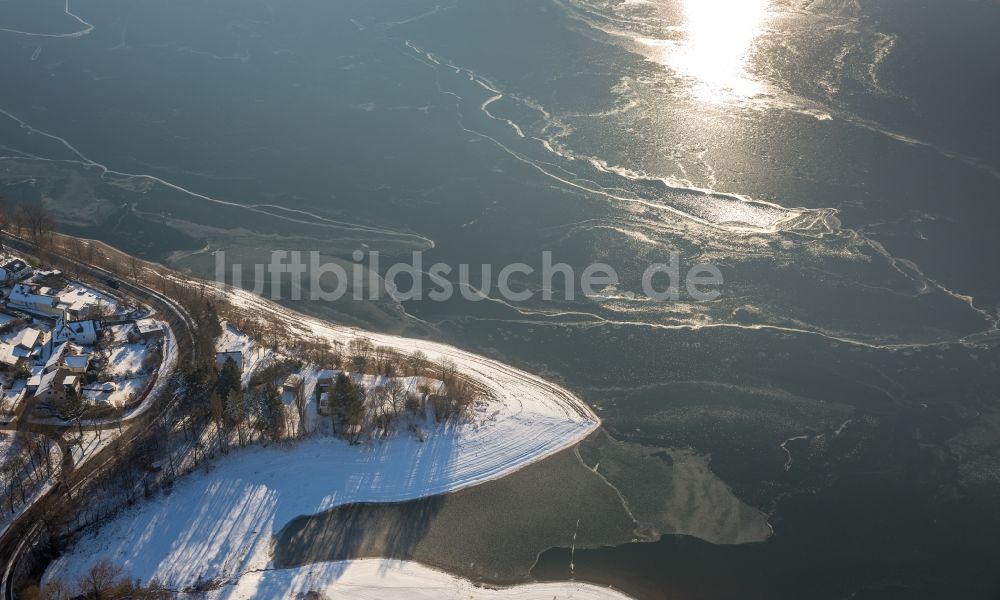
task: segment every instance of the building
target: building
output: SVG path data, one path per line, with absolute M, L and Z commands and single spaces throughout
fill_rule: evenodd
M 66 394 L 72 392 L 76 394 L 80 393 L 82 384 L 82 380 L 80 376 L 68 373 L 62 378 L 62 385 Z
M 58 369 L 61 365 L 63 355 L 67 352 L 69 344 L 65 342 L 57 344 L 50 344 L 49 349 L 49 355 L 43 367 L 42 372 L 47 373 Z
M 48 345 L 48 356 L 42 369 L 42 373 L 48 373 L 62 368 L 71 374 L 82 375 L 86 373 L 91 361 L 91 354 L 81 352 L 80 348 L 69 342 L 64 342 L 56 344 L 54 342 Z
M 28 354 L 35 353 L 48 342 L 49 334 L 42 330 L 32 327 L 25 327 L 19 331 L 18 335 L 11 342 L 15 347 Z
M 1 365 L 10 370 L 17 369 L 19 366 L 28 362 L 25 356 L 18 352 L 15 346 L 9 343 L 2 343 L 0 346 L 0 365 Z
M 73 354 L 71 355 L 66 355 L 63 359 L 63 367 L 70 373 L 76 375 L 84 375 L 90 365 L 91 359 L 91 354 Z
M 14 348 L 11 344 L 0 344 L 0 365 L 10 370 L 16 369 L 17 367 L 25 362 L 23 357 L 18 356 L 13 352 Z
M 330 415 L 330 392 L 323 392 L 319 394 L 317 405 L 317 411 L 319 415 L 328 416 Z
M 20 364 L 34 361 L 42 358 L 43 350 L 49 339 L 49 333 L 32 327 L 25 327 L 18 332 L 17 336 L 9 342 L 0 343 L 0 363 L 10 368 L 15 368 Z
M 317 412 L 321 415 L 330 415 L 330 393 L 337 377 L 338 371 L 334 370 L 322 370 L 318 373 L 315 391 L 317 402 Z
M 304 384 L 304 378 L 298 374 L 290 374 L 286 379 L 282 385 L 282 391 L 281 400 L 286 409 L 294 411 L 298 418 L 298 426 L 300 433 L 307 424 L 306 413 L 306 406 Z
M 66 400 L 70 394 L 79 394 L 81 389 L 81 380 L 79 376 L 70 374 L 65 369 L 58 369 L 51 372 L 34 376 L 28 381 L 27 390 L 36 399 L 48 403 L 60 403 Z
M 148 318 L 135 321 L 129 332 L 129 338 L 132 342 L 141 340 L 145 341 L 157 339 L 162 339 L 165 335 L 165 331 L 163 325 L 157 321 Z
M 62 314 L 59 304 L 59 297 L 51 288 L 23 283 L 18 283 L 13 288 L 8 298 L 8 305 L 14 308 L 38 314 L 49 316 L 57 316 Z
M 14 258 L 9 260 L 0 266 L 0 282 L 5 283 L 20 281 L 32 275 L 33 269 L 24 261 L 18 258 Z
M 216 356 L 216 362 L 217 368 L 221 370 L 225 365 L 227 361 L 232 360 L 235 364 L 239 372 L 243 372 L 243 356 L 241 351 L 233 351 L 231 352 L 218 352 Z
M 92 345 L 96 343 L 100 335 L 101 328 L 101 322 L 94 320 L 70 321 L 65 320 L 65 317 L 60 317 L 57 321 L 54 331 L 53 338 L 56 343 L 68 342 L 72 342 L 79 345 Z
M 78 283 L 70 282 L 59 294 L 59 306 L 71 320 L 98 319 L 115 312 L 116 308 L 114 301 Z
M 321 370 L 317 375 L 317 383 L 316 388 L 318 393 L 328 391 L 334 384 L 338 372 L 334 370 Z
M 92 311 L 96 305 L 87 298 L 71 298 L 69 302 L 65 296 L 61 296 L 59 306 L 69 318 L 74 320 L 83 319 L 92 316 Z

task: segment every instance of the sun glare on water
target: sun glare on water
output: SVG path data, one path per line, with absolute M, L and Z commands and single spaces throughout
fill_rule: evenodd
M 681 0 L 683 21 L 679 28 L 680 40 L 674 41 L 644 40 L 649 45 L 661 45 L 666 47 L 663 62 L 678 73 L 695 81 L 696 93 L 708 101 L 722 102 L 731 99 L 748 98 L 763 92 L 762 85 L 747 73 L 747 64 L 755 41 L 762 32 L 768 18 L 769 0 Z

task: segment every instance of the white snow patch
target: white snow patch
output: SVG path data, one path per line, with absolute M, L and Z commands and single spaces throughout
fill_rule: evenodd
M 222 333 L 216 341 L 216 352 L 234 352 L 238 351 L 244 354 L 250 353 L 254 347 L 253 340 L 247 335 L 239 330 L 233 325 L 224 323 Z
M 108 371 L 115 376 L 120 376 L 137 373 L 141 370 L 148 348 L 145 344 L 139 343 L 127 343 L 118 346 L 113 349 L 108 360 Z
M 478 587 L 467 581 L 413 562 L 368 559 L 353 561 L 319 563 L 300 568 L 251 573 L 244 575 L 236 585 L 216 590 L 206 595 L 207 600 L 242 600 L 256 598 L 304 597 L 308 592 L 317 592 L 321 598 L 332 600 L 344 599 L 371 600 L 566 600 L 628 600 L 628 596 L 609 588 L 574 582 L 534 584 L 498 589 Z

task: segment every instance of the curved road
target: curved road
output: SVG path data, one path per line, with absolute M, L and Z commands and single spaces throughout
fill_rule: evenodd
M 17 567 L 25 552 L 36 543 L 43 529 L 42 520 L 44 516 L 72 501 L 66 497 L 67 485 L 70 496 L 116 460 L 113 445 L 109 444 L 68 474 L 69 480 L 54 486 L 14 520 L 0 538 L 0 599 L 15 600 L 17 591 L 15 587 Z M 153 308 L 162 319 L 167 321 L 177 345 L 177 365 L 196 359 L 197 345 L 195 341 L 196 323 L 182 306 L 168 297 L 149 288 L 126 281 L 108 270 L 84 263 L 64 255 L 56 254 L 58 260 L 72 265 L 97 288 L 107 288 L 105 281 L 112 279 L 119 282 L 118 292 L 123 292 Z M 163 386 L 158 386 L 150 393 L 158 396 L 145 401 L 152 403 L 149 409 L 128 420 L 121 433 L 121 438 L 127 445 L 148 431 L 158 418 L 169 411 L 173 398 Z M 26 240 L 0 232 L 5 247 L 21 255 L 38 256 L 38 246 Z M 76 424 L 45 426 L 53 431 L 72 429 Z M 168 374 L 162 372 L 160 377 L 163 382 Z

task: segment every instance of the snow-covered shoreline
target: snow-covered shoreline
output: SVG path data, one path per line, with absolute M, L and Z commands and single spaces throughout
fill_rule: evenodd
M 409 353 L 420 350 L 432 361 L 453 360 L 459 372 L 481 386 L 492 399 L 465 422 L 433 426 L 421 442 L 404 431 L 382 441 L 355 447 L 335 438 L 315 437 L 294 444 L 242 450 L 214 462 L 210 472 L 193 474 L 179 481 L 169 495 L 161 496 L 128 511 L 87 537 L 51 565 L 45 577 L 58 576 L 71 581 L 102 557 L 122 566 L 130 577 L 148 581 L 155 578 L 171 589 L 183 589 L 205 580 L 233 583 L 249 572 L 270 569 L 272 536 L 295 517 L 317 513 L 344 503 L 402 501 L 450 492 L 499 478 L 578 443 L 599 427 L 600 420 L 583 402 L 568 391 L 541 378 L 499 362 L 439 343 L 362 331 L 309 318 L 242 291 L 232 291 L 232 301 L 247 310 L 282 320 L 294 334 L 346 342 L 359 337 Z
M 285 569 L 251 573 L 246 575 L 233 585 L 215 590 L 205 595 L 208 600 L 248 600 L 254 598 L 303 597 L 310 592 L 317 592 L 321 598 L 332 600 L 344 599 L 361 600 L 439 600 L 443 598 L 460 598 L 464 600 L 533 600 L 543 598 L 547 600 L 629 600 L 627 596 L 609 588 L 575 582 L 539 583 L 496 589 L 476 586 L 468 581 L 417 563 L 377 559 L 319 563 L 295 569 Z
M 291 332 L 300 334 L 305 338 L 316 337 L 348 343 L 353 339 L 364 338 L 379 346 L 388 346 L 407 353 L 421 351 L 433 362 L 451 360 L 456 364 L 458 372 L 476 381 L 501 402 L 533 402 L 539 406 L 546 405 L 554 412 L 593 421 L 595 430 L 600 420 L 587 404 L 567 390 L 542 378 L 505 364 L 443 343 L 366 331 L 353 327 L 338 325 L 302 314 L 255 295 L 246 290 L 227 288 L 228 298 L 233 304 L 254 314 L 268 315 L 285 323 Z M 512 386 L 509 390 L 504 386 Z

